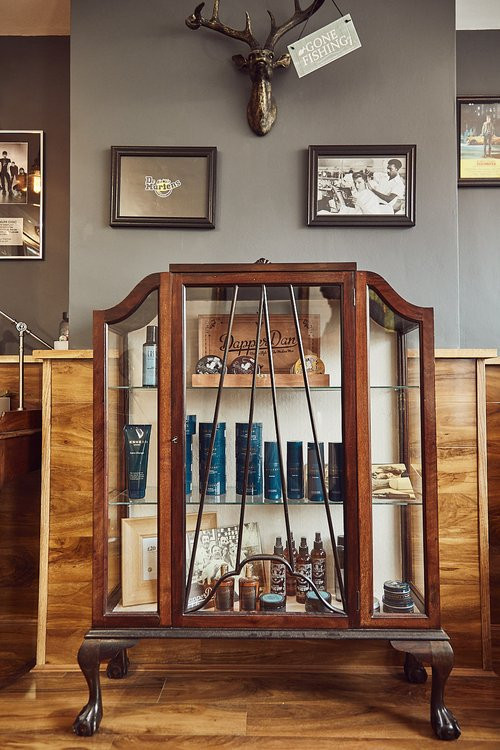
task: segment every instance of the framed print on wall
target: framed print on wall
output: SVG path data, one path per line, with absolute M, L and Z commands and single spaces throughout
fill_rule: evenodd
M 308 226 L 415 226 L 415 167 L 416 145 L 366 146 L 338 146 L 316 145 L 309 147 L 308 198 Z
M 1 130 L 0 135 L 0 260 L 43 260 L 43 131 L 7 131 Z
M 458 184 L 461 188 L 465 186 L 480 187 L 493 187 L 500 186 L 500 97 L 457 97 L 457 127 L 458 137 L 457 141 L 458 159 Z
M 214 228 L 215 205 L 216 165 L 217 148 L 213 147 L 156 147 L 112 146 L 111 150 L 112 160 L 111 189 L 111 227 Z

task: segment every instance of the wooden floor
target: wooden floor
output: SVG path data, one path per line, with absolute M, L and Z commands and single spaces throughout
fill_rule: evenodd
M 31 672 L 0 692 L 0 748 L 67 750 L 98 748 L 104 750 L 172 748 L 176 750 L 208 749 L 281 750 L 332 750 L 336 748 L 351 750 L 422 750 L 439 745 L 428 722 L 430 685 L 409 685 L 398 671 L 342 671 L 329 674 L 286 674 L 259 676 L 246 672 L 209 672 L 174 673 L 134 670 L 133 665 L 126 680 L 112 681 L 102 675 L 104 716 L 99 733 L 92 738 L 75 737 L 71 731 L 72 721 L 87 699 L 86 685 L 79 672 Z M 448 681 L 447 704 L 460 721 L 463 733 L 456 748 L 475 750 L 500 749 L 500 678 L 492 673 L 458 670 Z

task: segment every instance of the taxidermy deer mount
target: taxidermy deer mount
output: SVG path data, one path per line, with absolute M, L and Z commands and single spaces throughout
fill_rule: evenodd
M 323 4 L 325 0 L 314 0 L 305 10 L 301 9 L 299 0 L 294 0 L 295 12 L 286 22 L 278 27 L 272 13 L 268 10 L 271 21 L 271 30 L 263 45 L 253 36 L 249 14 L 246 11 L 246 24 L 243 30 L 232 29 L 220 22 L 219 15 L 220 0 L 215 0 L 211 19 L 204 18 L 201 13 L 205 3 L 201 3 L 186 20 L 187 27 L 197 29 L 203 26 L 248 44 L 251 51 L 246 58 L 241 54 L 233 55 L 232 60 L 239 69 L 249 74 L 252 82 L 251 93 L 247 108 L 247 119 L 251 128 L 257 135 L 262 136 L 268 133 L 274 124 L 277 113 L 276 103 L 272 95 L 271 80 L 275 68 L 288 68 L 291 62 L 290 55 L 286 53 L 275 59 L 274 48 L 282 36 L 299 24 L 308 20 Z

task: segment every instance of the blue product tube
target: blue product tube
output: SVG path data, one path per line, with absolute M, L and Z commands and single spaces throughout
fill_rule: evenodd
M 213 449 L 208 478 L 208 483 L 206 491 L 206 496 L 218 496 L 226 494 L 226 424 L 222 422 L 217 424 Z M 205 477 L 205 473 L 209 452 L 212 429 L 212 423 L 199 423 L 199 479 L 200 495 L 203 490 Z
M 144 499 L 146 492 L 146 485 L 151 425 L 133 425 L 129 424 L 124 426 L 126 466 L 128 499 L 133 500 Z
M 343 499 L 343 466 L 344 462 L 343 451 L 343 443 L 338 443 L 330 442 L 328 445 L 328 497 L 331 502 L 340 501 Z
M 249 467 L 246 494 L 250 496 L 261 496 L 263 492 L 262 447 L 262 423 L 253 423 L 250 438 L 250 450 Z M 249 423 L 236 423 L 236 437 L 235 446 L 236 468 L 236 493 L 242 496 L 245 474 L 245 462 L 247 446 Z
M 185 494 L 188 495 L 192 493 L 192 438 L 195 433 L 196 435 L 196 415 L 187 415 L 185 423 L 185 436 L 186 434 L 185 443 Z
M 324 499 L 321 480 L 321 475 L 324 471 L 324 443 L 318 443 L 321 460 L 321 469 L 318 465 L 315 443 L 308 443 L 308 453 L 307 476 L 308 496 L 309 500 L 314 502 L 323 501 Z
M 277 442 L 266 442 L 264 444 L 264 500 L 278 501 L 281 500 L 282 495 L 280 466 L 279 459 L 278 446 Z
M 287 441 L 287 491 L 288 499 L 304 499 L 304 478 L 303 455 L 303 443 L 300 441 Z

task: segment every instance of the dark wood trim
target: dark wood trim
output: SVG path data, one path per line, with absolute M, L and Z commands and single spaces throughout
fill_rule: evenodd
M 214 273 L 218 274 L 231 273 L 229 274 L 248 273 L 255 273 L 284 272 L 288 274 L 290 272 L 311 273 L 316 275 L 321 272 L 340 272 L 355 271 L 357 267 L 356 263 L 347 262 L 335 263 L 265 263 L 249 262 L 251 263 L 225 264 L 204 264 L 200 265 L 184 264 L 171 264 L 169 267 L 170 272 L 176 274 L 184 274 L 193 275 L 200 274 L 204 276 Z
M 171 408 L 172 400 L 168 398 L 161 398 L 160 393 L 170 394 L 172 382 L 172 361 L 171 350 L 172 328 L 171 299 L 171 275 L 162 272 L 159 293 L 159 302 L 158 335 L 159 339 L 158 350 L 159 357 L 157 407 L 158 411 L 158 538 L 158 603 L 161 625 L 172 625 L 171 588 L 171 578 L 170 571 L 173 570 L 171 555 L 171 528 L 172 522 L 171 503 L 172 449 Z

